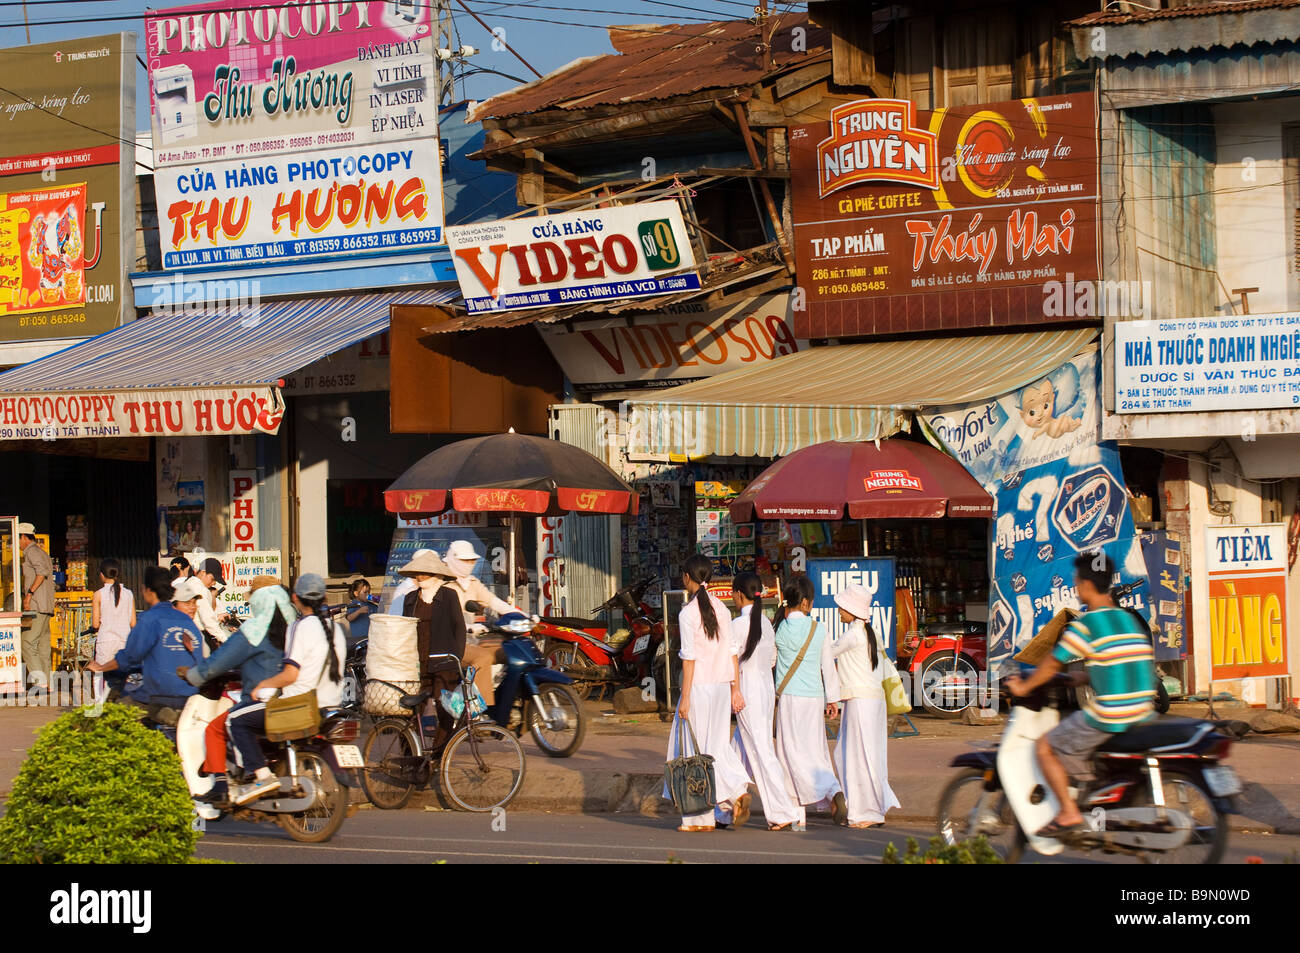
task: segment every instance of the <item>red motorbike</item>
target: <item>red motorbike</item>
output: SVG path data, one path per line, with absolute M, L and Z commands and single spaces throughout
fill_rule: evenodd
M 581 698 L 610 689 L 632 686 L 643 687 L 645 678 L 655 678 L 657 693 L 663 690 L 664 625 L 661 615 L 643 597 L 656 578 L 649 577 L 615 593 L 609 600 L 592 610 L 593 616 L 610 611 L 621 611 L 626 627 L 611 632 L 606 624 L 595 619 L 554 616 L 542 616 L 533 634 L 542 641 L 542 652 L 546 665 L 571 677 L 573 682 L 570 688 Z
M 987 669 L 987 640 L 985 623 L 936 623 L 925 626 L 920 633 L 910 633 L 903 638 L 898 648 L 898 669 L 908 671 L 914 685 L 918 680 L 922 687 L 921 698 L 924 709 L 932 715 L 942 718 L 957 718 L 965 709 L 980 701 L 980 675 Z

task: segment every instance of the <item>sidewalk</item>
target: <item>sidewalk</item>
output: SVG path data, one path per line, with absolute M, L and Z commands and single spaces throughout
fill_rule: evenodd
M 515 810 L 567 813 L 633 812 L 652 815 L 671 813 L 671 804 L 660 797 L 669 725 L 654 715 L 610 716 L 608 704 L 588 702 L 589 729 L 581 750 L 567 760 L 545 757 L 527 735 L 522 740 L 527 758 L 525 784 L 512 805 Z M 890 820 L 932 822 L 940 791 L 952 775 L 951 759 L 973 748 L 994 746 L 1001 726 L 972 726 L 913 714 L 920 736 L 889 740 L 889 780 L 903 807 L 889 814 Z M 1237 800 L 1240 813 L 1230 817 L 1233 830 L 1300 834 L 1300 734 L 1251 735 L 1234 745 L 1228 761 L 1242 778 L 1246 790 Z M 7 796 L 37 729 L 61 713 L 59 708 L 0 708 L 0 799 Z M 413 808 L 440 809 L 436 792 L 424 791 L 410 801 Z M 1203 715 L 1204 706 L 1179 706 L 1180 714 Z M 1234 717 L 1230 711 L 1220 711 L 1221 717 Z

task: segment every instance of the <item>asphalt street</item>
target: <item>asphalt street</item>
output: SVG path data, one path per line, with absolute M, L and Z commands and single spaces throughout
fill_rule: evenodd
M 426 864 L 431 863 L 590 863 L 649 864 L 670 862 L 766 864 L 787 863 L 813 864 L 878 862 L 885 846 L 893 840 L 902 851 L 909 834 L 923 843 L 934 832 L 925 826 L 897 824 L 866 831 L 834 827 L 827 818 L 811 818 L 806 834 L 768 832 L 752 821 L 744 830 L 689 834 L 675 831 L 676 818 L 621 814 L 586 815 L 509 812 L 495 822 L 506 830 L 494 830 L 492 816 L 442 811 L 414 810 L 384 811 L 359 809 L 331 841 L 318 845 L 294 843 L 277 825 L 224 822 L 209 825 L 197 851 L 197 856 L 246 863 Z M 1237 864 L 1254 855 L 1269 864 L 1300 860 L 1300 836 L 1232 834 L 1226 861 Z M 1090 863 L 1133 863 L 1132 857 L 1075 854 L 1049 860 L 1031 854 L 1027 861 Z

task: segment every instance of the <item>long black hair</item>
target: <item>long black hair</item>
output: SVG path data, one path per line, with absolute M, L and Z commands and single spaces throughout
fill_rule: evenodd
M 100 575 L 112 582 L 114 607 L 119 605 L 122 591 L 122 585 L 118 578 L 120 571 L 120 565 L 117 560 L 109 558 L 101 561 L 99 568 Z
M 687 558 L 683 565 L 683 572 L 700 586 L 692 598 L 698 605 L 701 617 L 707 637 L 711 640 L 716 640 L 719 633 L 718 621 L 707 591 L 707 584 L 712 578 L 712 562 L 702 554 L 696 553 Z
M 879 663 L 878 654 L 877 637 L 869 620 L 853 616 L 864 623 L 866 638 L 871 665 L 873 671 L 877 668 Z
M 783 604 L 780 609 L 782 620 L 805 600 L 811 601 L 815 598 L 816 590 L 811 580 L 805 573 L 795 573 L 787 580 L 782 589 Z
M 331 682 L 338 683 L 341 678 L 341 670 L 333 636 L 335 623 L 327 607 L 325 597 L 313 600 L 297 594 L 297 599 L 308 608 L 315 617 L 320 620 L 326 640 L 329 661 L 328 672 Z
M 742 572 L 734 577 L 732 589 L 753 603 L 750 612 L 749 630 L 745 647 L 741 657 L 742 662 L 748 660 L 759 645 L 762 635 L 762 597 L 763 585 L 759 576 L 753 572 Z

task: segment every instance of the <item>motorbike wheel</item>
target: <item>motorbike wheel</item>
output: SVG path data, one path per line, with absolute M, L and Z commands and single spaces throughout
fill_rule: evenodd
M 399 809 L 407 804 L 416 788 L 415 782 L 405 779 L 409 772 L 409 766 L 417 754 L 409 725 L 405 720 L 389 718 L 378 722 L 367 737 L 363 755 L 365 766 L 360 773 L 362 787 L 368 799 L 375 807 L 386 810 Z
M 277 814 L 276 819 L 295 841 L 308 843 L 317 843 L 328 841 L 341 827 L 346 817 L 349 804 L 348 790 L 337 779 L 324 757 L 311 750 L 298 750 L 297 757 L 299 774 L 308 776 L 320 790 L 313 806 L 305 811 L 294 814 Z M 287 772 L 287 765 L 281 764 L 277 772 L 282 778 Z
M 1172 850 L 1143 854 L 1144 863 L 1159 864 L 1219 864 L 1226 849 L 1229 835 L 1227 817 L 1218 811 L 1211 797 L 1199 781 L 1187 775 L 1166 770 L 1162 775 L 1165 802 L 1168 807 L 1190 815 L 1195 825 L 1190 842 Z M 1149 784 L 1143 783 L 1132 802 L 1134 806 L 1154 806 Z
M 984 772 L 976 768 L 967 768 L 959 772 L 946 786 L 940 796 L 937 812 L 937 832 L 949 846 L 979 835 L 984 835 L 993 849 L 1007 864 L 1015 864 L 1022 858 L 1027 838 L 1016 820 L 1003 791 L 985 792 L 984 787 Z M 990 796 L 986 803 L 990 810 L 980 823 L 972 824 L 972 816 L 986 794 Z
M 578 750 L 585 736 L 586 720 L 581 702 L 569 684 L 545 683 L 538 688 L 543 705 L 550 711 L 558 710 L 565 720 L 564 726 L 558 729 L 549 727 L 543 715 L 531 699 L 526 703 L 524 718 L 533 739 L 541 751 L 549 757 L 558 758 L 568 757 Z
M 546 645 L 543 654 L 545 663 L 547 667 L 565 674 L 574 679 L 571 688 L 575 696 L 580 700 L 585 700 L 589 695 L 593 686 L 591 666 L 571 643 L 550 640 Z
M 474 812 L 486 812 L 509 803 L 522 787 L 526 765 L 523 751 L 513 734 L 494 723 L 474 722 L 456 731 L 441 755 L 440 778 L 442 791 L 458 809 Z
M 958 718 L 965 709 L 976 703 L 978 699 L 978 672 L 966 656 L 955 657 L 951 650 L 934 653 L 924 661 L 920 675 L 922 690 L 922 705 L 929 714 L 944 719 Z

